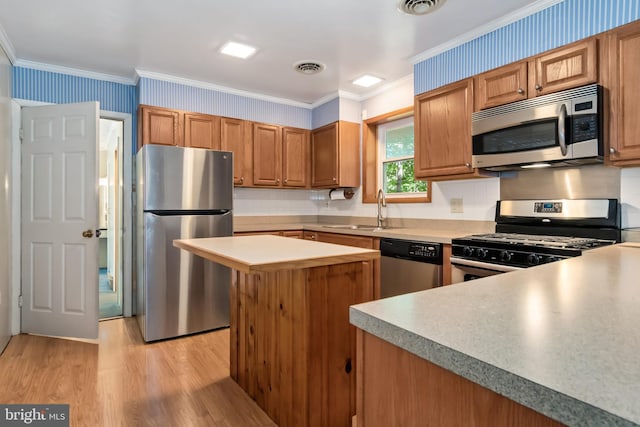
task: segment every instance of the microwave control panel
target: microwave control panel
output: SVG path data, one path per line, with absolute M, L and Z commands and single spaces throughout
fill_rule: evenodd
M 578 142 L 590 140 L 598 138 L 598 116 L 595 114 L 587 114 L 585 115 L 577 115 L 572 117 L 572 142 Z

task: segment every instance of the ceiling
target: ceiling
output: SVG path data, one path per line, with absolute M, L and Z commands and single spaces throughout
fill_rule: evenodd
M 491 27 L 538 10 L 559 0 L 448 0 L 432 14 L 411 17 L 396 10 L 396 0 L 248 0 L 240 1 L 202 0 L 175 1 L 159 0 L 113 0 L 96 2 L 83 0 L 0 0 L 0 38 L 15 64 L 37 68 L 44 64 L 106 74 L 133 82 L 137 70 L 157 73 L 304 103 L 313 103 L 340 90 L 362 97 L 376 89 L 355 87 L 350 81 L 366 72 L 383 78 L 382 86 L 412 74 L 415 55 L 424 56 L 435 49 L 486 31 Z M 243 60 L 223 56 L 216 51 L 228 40 L 250 44 L 260 49 L 251 59 Z M 326 65 L 326 70 L 316 75 L 303 75 L 293 70 L 293 63 L 302 60 L 314 60 Z

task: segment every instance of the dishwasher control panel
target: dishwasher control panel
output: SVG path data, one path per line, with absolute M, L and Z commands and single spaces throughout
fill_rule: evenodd
M 380 250 L 382 256 L 409 259 L 415 261 L 436 264 L 442 264 L 442 245 L 438 243 L 411 241 L 385 238 L 380 240 Z
M 409 256 L 410 255 L 422 257 L 434 257 L 438 256 L 439 252 L 439 247 L 429 243 L 410 243 L 408 249 Z

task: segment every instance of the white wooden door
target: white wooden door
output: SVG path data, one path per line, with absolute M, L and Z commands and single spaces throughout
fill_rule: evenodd
M 86 338 L 98 338 L 98 240 L 95 235 L 98 227 L 98 190 L 97 149 L 99 114 L 98 102 L 26 108 L 22 110 L 23 139 L 22 144 L 22 332 L 55 336 Z

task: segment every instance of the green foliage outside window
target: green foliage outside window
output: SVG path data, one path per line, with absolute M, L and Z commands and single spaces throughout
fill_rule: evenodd
M 387 193 L 427 192 L 427 183 L 424 181 L 416 181 L 414 177 L 414 160 L 412 159 L 398 161 L 386 162 L 383 164 L 384 172 L 384 191 Z
M 427 183 L 424 181 L 416 181 L 414 177 L 414 129 L 412 125 L 402 127 L 388 130 L 385 133 L 385 142 L 384 153 L 386 160 L 383 160 L 383 191 L 386 193 L 414 193 L 427 191 Z

